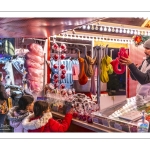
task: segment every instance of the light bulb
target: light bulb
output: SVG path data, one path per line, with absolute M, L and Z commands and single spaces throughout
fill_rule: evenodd
M 107 29 L 108 28 L 104 27 L 104 31 L 107 31 Z
M 137 34 L 140 35 L 140 31 L 139 30 Z
M 122 29 L 120 29 L 120 33 L 122 33 Z
M 127 32 L 129 35 L 130 32 L 127 28 Z
M 86 29 L 86 26 L 84 24 L 82 28 L 85 29 Z
M 135 36 L 137 33 L 136 29 L 134 32 Z
M 145 31 L 144 35 L 147 35 L 147 32 Z
M 100 28 L 100 31 L 103 31 L 102 25 Z
M 97 27 L 96 25 L 95 30 L 98 30 L 98 26 Z
M 133 34 L 133 30 L 132 31 L 131 29 L 130 34 Z
M 93 24 L 91 29 L 94 30 L 94 27 Z
M 125 30 L 124 28 L 123 33 L 126 33 L 126 29 Z
M 118 29 L 116 27 L 116 33 L 118 33 Z
M 89 24 L 87 27 L 88 31 L 90 28 Z
M 111 32 L 111 28 L 109 26 L 108 31 Z
M 112 28 L 112 32 L 115 32 L 114 28 Z

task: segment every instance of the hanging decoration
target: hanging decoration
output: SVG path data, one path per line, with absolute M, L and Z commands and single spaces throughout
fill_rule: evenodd
M 137 46 L 138 46 L 144 43 L 146 40 L 150 39 L 150 36 L 139 35 L 135 35 L 134 37 L 133 35 L 133 41 L 136 47 Z

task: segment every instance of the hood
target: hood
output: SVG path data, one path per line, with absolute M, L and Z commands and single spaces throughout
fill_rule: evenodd
M 8 113 L 7 115 L 9 120 L 12 121 L 22 121 L 25 117 L 29 115 L 29 112 L 22 110 L 18 113 L 16 111 L 18 107 L 16 106 L 12 108 L 11 108 Z
M 35 118 L 34 113 L 31 114 L 25 118 L 22 122 L 23 128 L 25 128 L 27 130 L 33 130 L 43 127 L 41 126 L 45 126 L 48 122 L 50 118 L 51 120 L 52 116 L 51 112 L 47 112 L 49 113 L 46 113 L 40 118 L 34 120 L 30 120 L 34 118 Z

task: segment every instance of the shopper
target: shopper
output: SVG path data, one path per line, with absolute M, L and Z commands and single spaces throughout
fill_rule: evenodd
M 31 113 L 33 112 L 34 99 L 33 96 L 29 95 L 25 95 L 21 97 L 18 102 L 18 106 L 13 106 L 15 107 L 11 108 L 7 115 L 10 122 L 10 126 L 14 128 L 14 132 L 26 132 L 22 126 L 22 120 L 26 117 Z
M 0 105 L 3 105 L 1 104 L 5 99 L 6 103 L 9 97 L 9 93 L 8 95 L 7 93 L 4 86 L 2 82 L 3 80 L 3 74 L 4 73 L 0 72 Z M 4 115 L 0 110 L 0 132 L 3 132 L 4 123 L 5 121 L 7 111 Z M 7 106 L 7 103 L 6 104 Z
M 50 111 L 49 104 L 45 101 L 36 101 L 33 109 L 34 113 L 25 118 L 22 123 L 23 127 L 30 132 L 63 132 L 67 131 L 70 125 L 72 118 L 73 109 L 71 108 L 67 114 L 66 114 L 64 119 L 63 119 L 61 123 L 60 123 L 52 118 L 52 113 Z
M 138 106 L 142 106 L 145 103 L 150 100 L 150 39 L 148 39 L 143 45 L 143 46 L 145 49 L 144 54 L 145 52 L 146 58 L 139 67 L 135 67 L 137 66 L 132 62 L 130 58 L 121 57 L 120 62 L 120 64 L 127 65 L 130 70 L 130 74 L 132 79 L 135 80 L 137 80 L 139 82 L 137 86 L 136 93 L 136 101 Z

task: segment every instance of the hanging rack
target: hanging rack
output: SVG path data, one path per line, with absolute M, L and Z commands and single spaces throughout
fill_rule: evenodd
M 53 42 L 55 41 L 51 41 L 49 42 L 56 43 L 54 42 L 58 43 L 71 44 L 80 45 L 87 46 L 85 45 L 90 45 L 91 47 L 91 44 L 87 44 L 75 43 L 65 42 L 57 41 Z

